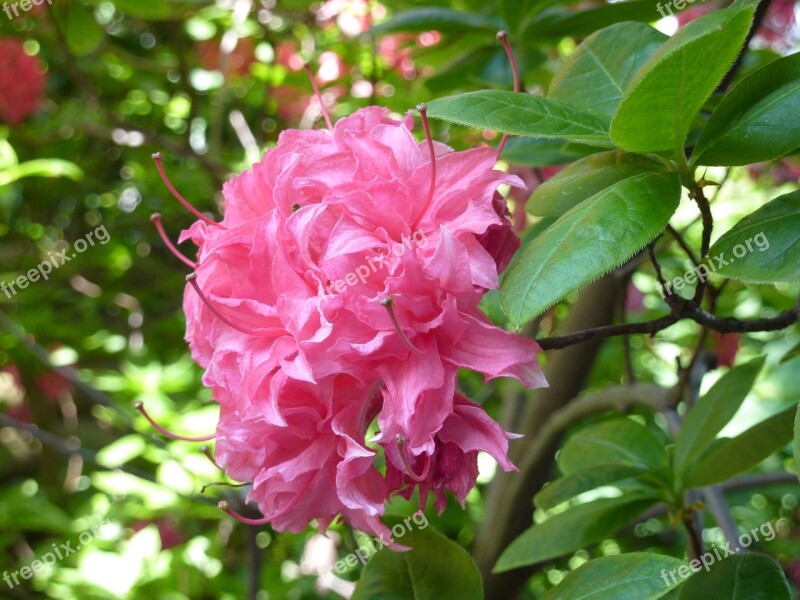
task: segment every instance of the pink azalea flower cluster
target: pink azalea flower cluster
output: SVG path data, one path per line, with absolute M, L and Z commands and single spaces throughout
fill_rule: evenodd
M 28 116 L 38 110 L 46 83 L 43 67 L 38 59 L 25 53 L 22 43 L 14 38 L 1 38 L 0 43 L 0 120 L 10 125 L 18 125 Z
M 440 512 L 446 505 L 446 489 L 462 504 L 476 481 L 478 451 L 490 453 L 504 470 L 515 469 L 507 457 L 509 435 L 478 406 L 456 391 L 458 368 L 476 369 L 487 377 L 509 376 L 532 388 L 546 385 L 536 359 L 537 343 L 493 326 L 477 307 L 485 292 L 497 287 L 498 277 L 518 247 L 503 197 L 496 190 L 502 184 L 523 185 L 518 177 L 493 169 L 498 151 L 486 147 L 456 153 L 443 144 L 417 142 L 411 132 L 412 119 L 392 120 L 385 109 L 369 107 L 339 121 L 331 130 L 286 130 L 262 161 L 224 185 L 225 217 L 219 224 L 204 217 L 181 235 L 200 248 L 185 294 L 186 338 L 221 409 L 216 438 L 216 460 L 232 478 L 253 483 L 249 497 L 276 529 L 298 532 L 315 519 L 323 530 L 340 514 L 357 528 L 378 535 L 389 533 L 380 520 L 387 499 L 396 493 L 409 498 L 418 487 L 423 507 L 431 493 Z

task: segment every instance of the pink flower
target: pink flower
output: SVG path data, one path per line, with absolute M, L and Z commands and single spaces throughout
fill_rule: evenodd
M 43 68 L 38 59 L 25 53 L 22 43 L 18 40 L 13 38 L 2 38 L 0 42 L 0 120 L 12 125 L 18 125 L 28 116 L 38 110 L 46 82 Z
M 446 506 L 445 490 L 450 490 L 461 504 L 476 480 L 478 450 L 490 453 L 506 471 L 514 468 L 507 458 L 509 437 L 481 408 L 455 392 L 459 367 L 481 371 L 486 378 L 513 377 L 530 387 L 547 385 L 536 362 L 537 343 L 494 327 L 477 307 L 484 294 L 498 285 L 498 276 L 518 247 L 505 202 L 496 189 L 502 184 L 522 186 L 520 178 L 493 169 L 498 154 L 487 147 L 457 153 L 443 144 L 417 142 L 411 132 L 412 119 L 394 120 L 384 108 L 368 107 L 340 120 L 330 132 L 286 130 L 261 162 L 224 185 L 225 216 L 220 224 L 200 220 L 180 236 L 198 245 L 197 266 L 184 295 L 188 340 L 194 359 L 206 369 L 204 379 L 222 408 L 216 437 L 218 462 L 237 480 L 254 482 L 249 497 L 277 530 L 301 531 L 314 518 L 323 529 L 340 513 L 355 526 L 378 535 L 388 532 L 379 519 L 391 493 L 411 494 L 418 483 L 423 500 L 432 492 L 440 511 Z M 376 450 L 382 448 L 388 460 L 385 475 L 376 468 Z M 367 443 L 367 430 L 376 418 L 379 433 Z

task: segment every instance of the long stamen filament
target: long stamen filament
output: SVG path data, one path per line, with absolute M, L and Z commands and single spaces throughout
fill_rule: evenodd
M 222 501 L 218 503 L 218 508 L 226 513 L 238 521 L 244 524 L 257 526 L 266 524 L 270 522 L 270 517 L 264 517 L 261 519 L 253 519 L 245 517 L 237 513 L 231 508 L 227 502 Z
M 234 488 L 244 487 L 251 484 L 247 483 L 240 483 L 236 484 L 228 482 L 219 481 L 215 482 L 208 483 L 202 486 L 201 490 L 201 494 L 205 493 L 205 490 L 210 487 L 219 486 L 224 486 Z
M 427 115 L 427 105 L 423 103 L 418 105 L 417 109 L 420 114 L 421 119 L 430 155 L 431 167 L 431 176 L 427 198 L 425 203 L 422 208 L 418 213 L 411 229 L 415 230 L 426 212 L 430 207 L 434 196 L 436 184 L 436 161 L 435 150 L 429 122 Z
M 521 84 L 517 62 L 512 49 L 508 40 L 508 35 L 506 31 L 501 31 L 497 33 L 497 38 L 503 46 L 507 55 L 512 71 L 514 86 L 514 92 L 521 92 Z M 498 147 L 498 158 L 501 156 L 509 137 L 509 134 L 504 134 Z
M 200 447 L 201 454 L 202 452 L 206 457 L 220 472 L 225 473 L 224 469 L 218 464 L 216 460 L 209 447 L 205 445 Z
M 428 476 L 431 462 L 431 458 L 429 454 L 425 454 L 425 466 L 424 466 L 422 475 L 417 475 L 411 466 L 405 448 L 406 439 L 400 434 L 396 434 L 395 441 L 406 473 L 410 478 L 419 483 L 424 481 Z
M 394 310 L 393 299 L 390 295 L 380 303 L 385 307 L 394 326 L 402 342 L 411 350 L 417 354 L 423 354 L 410 340 L 403 331 L 400 325 Z
M 310 67 L 310 63 L 305 63 L 304 67 L 309 79 L 320 107 L 327 126 L 330 132 L 333 133 L 333 127 L 331 119 L 319 88 Z
M 165 173 L 162 162 L 162 157 L 160 153 L 154 153 L 152 156 L 162 180 L 165 185 L 175 198 L 188 210 L 197 217 L 207 223 L 214 226 L 223 227 L 221 224 L 211 219 L 202 213 L 189 203 L 175 188 Z
M 144 407 L 143 403 L 140 401 L 134 404 L 134 406 L 150 423 L 154 428 L 167 437 L 176 440 L 190 442 L 202 442 L 209 441 L 215 438 L 215 434 L 199 437 L 187 437 L 176 434 L 166 429 L 156 422 L 147 412 Z
M 256 336 L 256 333 L 235 324 L 222 314 L 210 301 L 203 292 L 196 280 L 197 276 L 195 272 L 191 274 L 187 275 L 186 279 L 193 287 L 200 298 L 214 315 L 230 327 L 248 335 Z
M 154 224 L 163 242 L 173 254 L 177 258 L 192 269 L 196 268 L 197 264 L 192 261 L 180 252 L 167 235 L 163 225 L 161 215 L 155 212 L 150 218 Z

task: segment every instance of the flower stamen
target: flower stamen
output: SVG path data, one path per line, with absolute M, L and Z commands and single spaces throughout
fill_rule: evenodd
M 406 473 L 410 478 L 419 483 L 423 482 L 428 476 L 431 462 L 431 458 L 429 454 L 425 454 L 425 466 L 424 466 L 422 475 L 417 475 L 412 468 L 408 459 L 405 447 L 406 439 L 400 434 L 395 435 L 395 442 L 403 464 Z
M 508 40 L 508 35 L 506 31 L 502 30 L 497 35 L 497 39 L 500 41 L 504 48 L 511 66 L 514 84 L 514 92 L 520 92 L 521 88 L 521 84 L 517 62 L 512 49 Z M 509 137 L 509 134 L 504 134 L 498 147 L 498 158 L 501 156 Z
M 222 314 L 210 301 L 203 292 L 196 280 L 197 278 L 197 273 L 192 273 L 186 276 L 186 281 L 192 285 L 198 295 L 213 314 L 230 327 L 248 335 L 256 336 L 257 334 L 251 330 L 242 327 L 235 324 Z
M 426 201 L 422 208 L 419 212 L 412 226 L 412 230 L 416 230 L 419 223 L 430 206 L 432 202 L 435 191 L 436 183 L 436 161 L 435 150 L 429 122 L 427 115 L 427 105 L 423 103 L 416 106 L 420 115 L 429 150 L 431 165 L 431 177 L 428 194 Z
M 406 335 L 400 326 L 398 319 L 394 310 L 393 297 L 389 296 L 380 302 L 386 309 L 393 324 L 402 342 L 411 350 L 417 354 L 423 354 L 410 340 Z
M 215 434 L 199 437 L 187 437 L 176 434 L 168 430 L 156 422 L 147 412 L 144 407 L 143 402 L 137 401 L 134 406 L 149 422 L 154 428 L 167 437 L 176 440 L 190 442 L 202 442 L 209 441 L 215 438 Z
M 245 517 L 235 512 L 225 500 L 218 503 L 218 508 L 226 513 L 238 521 L 244 524 L 257 526 L 269 523 L 271 519 L 268 517 L 264 517 L 261 519 L 253 519 Z
M 162 180 L 165 185 L 175 198 L 188 210 L 197 217 L 207 223 L 219 227 L 223 227 L 221 224 L 213 220 L 202 213 L 189 203 L 176 189 L 166 175 L 163 166 L 161 153 L 155 153 L 151 155 L 155 163 Z
M 220 472 L 224 473 L 224 470 L 217 462 L 214 455 L 212 454 L 210 448 L 206 445 L 200 446 L 200 451 Z
M 201 494 L 204 494 L 207 488 L 217 486 L 222 486 L 234 488 L 238 488 L 250 485 L 249 483 L 240 483 L 236 484 L 222 481 L 217 481 L 219 482 L 214 482 L 208 483 L 202 486 L 201 490 Z
M 158 212 L 149 217 L 154 224 L 162 240 L 167 247 L 173 254 L 177 258 L 192 269 L 196 268 L 197 264 L 192 261 L 180 252 L 177 248 L 171 241 L 167 235 L 163 225 L 161 216 Z
M 304 65 L 305 70 L 312 86 L 317 100 L 319 104 L 327 126 L 330 132 L 333 133 L 333 127 L 331 119 L 319 88 L 317 84 L 308 62 L 307 61 Z

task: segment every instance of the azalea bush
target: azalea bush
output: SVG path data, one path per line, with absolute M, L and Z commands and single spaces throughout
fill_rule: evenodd
M 0 482 L 2 597 L 107 598 L 601 599 L 795 599 L 800 589 L 800 369 L 800 126 L 800 65 L 794 1 L 625 2 L 292 0 L 202 2 L 55 0 L 9 7 L 0 23 L 0 250 Z

